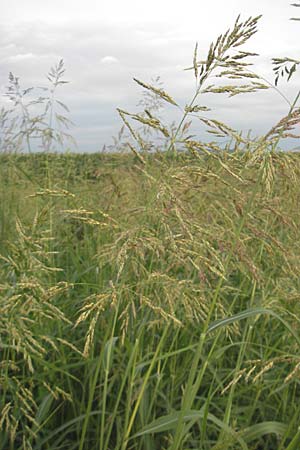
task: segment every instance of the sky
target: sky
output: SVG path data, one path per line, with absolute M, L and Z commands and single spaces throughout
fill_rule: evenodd
M 300 23 L 288 20 L 300 13 L 300 9 L 293 8 L 288 0 L 219 0 L 208 2 L 189 0 L 180 3 L 173 0 L 153 0 L 149 2 L 133 0 L 53 0 L 48 2 L 37 0 L 1 0 L 0 31 L 0 105 L 8 106 L 8 100 L 5 96 L 9 71 L 19 77 L 22 88 L 47 85 L 47 72 L 63 58 L 66 70 L 65 77 L 70 83 L 61 86 L 57 93 L 59 99 L 70 108 L 69 118 L 75 123 L 70 131 L 79 145 L 75 151 L 86 152 L 100 151 L 104 144 L 111 145 L 122 124 L 116 108 L 121 108 L 134 113 L 142 110 L 138 104 L 142 97 L 143 89 L 133 81 L 133 76 L 147 83 L 159 75 L 165 89 L 183 108 L 193 96 L 195 85 L 192 71 L 183 71 L 192 64 L 195 43 L 198 42 L 199 59 L 205 59 L 210 43 L 233 24 L 238 14 L 244 19 L 262 14 L 258 27 L 258 32 L 243 48 L 248 51 L 259 53 L 258 57 L 252 58 L 253 70 L 273 82 L 271 58 L 289 56 L 293 58 L 300 58 L 299 37 Z M 266 132 L 288 112 L 288 104 L 275 89 L 262 92 L 229 98 L 223 95 L 206 95 L 201 98 L 201 104 L 208 105 L 213 109 L 209 116 L 225 122 L 233 128 L 246 131 L 251 129 L 254 136 Z M 279 89 L 292 101 L 297 93 L 300 75 L 296 75 L 289 83 L 280 81 Z M 162 113 L 168 122 L 180 119 L 180 111 L 168 106 Z M 201 139 L 206 132 L 197 122 L 192 129 Z

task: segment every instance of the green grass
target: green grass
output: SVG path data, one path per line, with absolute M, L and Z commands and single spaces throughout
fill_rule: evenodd
M 68 138 L 69 118 L 58 113 L 60 107 L 67 113 L 69 109 L 55 97 L 65 71 L 63 61 L 49 71 L 45 97 L 32 101 L 32 89 L 21 90 L 18 77 L 9 74 L 8 98 L 15 104 L 12 110 L 0 110 L 0 352 L 0 450 L 192 450 L 297 450 L 300 446 L 299 330 L 300 210 L 300 155 L 278 151 L 280 140 L 291 135 L 300 121 L 299 92 L 291 102 L 282 94 L 288 105 L 287 115 L 260 138 L 247 137 L 210 116 L 208 107 L 202 106 L 206 95 L 225 94 L 232 96 L 268 89 L 271 84 L 249 69 L 251 53 L 239 50 L 257 30 L 258 16 L 242 22 L 239 17 L 231 29 L 219 36 L 209 49 L 206 60 L 199 60 L 195 46 L 192 70 L 196 84 L 193 98 L 182 108 L 162 88 L 133 79 L 144 88 L 143 111 L 136 114 L 117 109 L 124 124 L 114 146 L 133 153 L 83 155 L 50 153 Z M 276 88 L 280 77 L 290 79 L 300 62 L 289 58 L 273 58 Z M 214 139 L 223 138 L 224 145 L 197 141 L 189 134 L 190 118 L 205 126 Z M 181 109 L 182 115 L 177 126 L 163 124 L 157 113 L 164 102 Z M 34 153 L 33 139 L 42 146 L 44 153 Z M 228 83 L 215 84 L 219 76 Z M 42 109 L 39 117 L 33 107 Z
M 0 166 L 1 244 L 1 373 L 1 449 L 147 449 L 265 449 L 297 449 L 299 445 L 300 396 L 299 385 L 299 202 L 300 160 L 298 155 L 274 153 L 259 159 L 249 152 L 221 153 L 208 155 L 178 155 L 177 159 L 160 154 L 147 157 L 144 164 L 129 155 L 2 155 Z

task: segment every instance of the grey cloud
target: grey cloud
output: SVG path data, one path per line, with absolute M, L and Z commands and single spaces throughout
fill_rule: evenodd
M 142 89 L 131 80 L 134 76 L 148 82 L 156 75 L 161 75 L 165 89 L 184 107 L 193 94 L 194 84 L 192 72 L 184 72 L 183 68 L 190 65 L 193 57 L 194 41 L 191 34 L 187 34 L 175 24 L 166 26 L 163 22 L 115 24 L 103 22 L 93 23 L 76 22 L 61 24 L 48 24 L 40 21 L 33 23 L 20 23 L 18 27 L 2 26 L 0 30 L 0 87 L 4 93 L 9 70 L 20 76 L 23 87 L 42 85 L 46 83 L 45 74 L 61 57 L 66 61 L 66 79 L 72 81 L 58 92 L 60 99 L 70 107 L 72 120 L 76 123 L 76 127 L 72 132 L 78 141 L 80 151 L 97 151 L 103 144 L 111 142 L 111 135 L 116 134 L 121 124 L 116 110 L 119 106 L 134 112 L 137 103 L 141 97 Z M 225 96 L 205 96 L 198 101 L 214 108 L 213 114 L 233 127 L 246 130 L 251 128 L 260 132 L 266 130 L 286 112 L 286 107 L 280 98 L 273 93 L 266 92 L 228 100 Z M 265 44 L 263 54 L 257 66 L 262 73 L 272 79 L 273 75 L 269 61 L 272 56 L 279 56 L 274 48 L 274 54 L 267 53 Z M 220 30 L 204 34 L 199 46 L 199 53 L 205 56 L 211 38 L 215 37 Z M 169 121 L 179 116 L 173 108 L 166 108 L 166 116 Z M 297 87 L 295 83 L 291 83 L 287 90 L 290 96 Z M 296 46 L 290 50 L 296 53 Z M 283 46 L 277 50 L 283 52 Z M 200 26 L 198 34 L 202 35 Z M 194 128 L 200 129 L 197 123 Z

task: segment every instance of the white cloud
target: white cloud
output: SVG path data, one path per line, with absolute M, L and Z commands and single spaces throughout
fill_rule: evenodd
M 35 55 L 32 53 L 24 53 L 22 54 L 17 54 L 10 57 L 9 56 L 9 61 L 12 62 L 24 62 L 31 59 L 35 58 Z
M 102 58 L 101 59 L 101 63 L 104 64 L 113 64 L 118 63 L 118 59 L 116 57 L 112 56 L 106 56 Z

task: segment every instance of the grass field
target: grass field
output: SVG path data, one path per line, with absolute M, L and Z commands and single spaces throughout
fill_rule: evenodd
M 169 157 L 160 153 L 147 156 L 143 163 L 133 155 L 1 155 L 0 167 L 1 338 L 0 390 L 1 414 L 0 449 L 141 449 L 201 449 L 296 450 L 300 447 L 299 330 L 299 240 L 300 160 L 298 154 L 236 152 L 194 153 Z
M 66 149 L 68 108 L 56 98 L 56 89 L 65 82 L 63 60 L 47 74 L 50 87 L 44 89 L 45 96 L 33 100 L 31 89 L 21 89 L 18 76 L 9 75 L 8 96 L 14 106 L 0 112 L 0 450 L 300 450 L 300 276 L 300 155 L 279 150 L 282 138 L 300 138 L 295 134 L 300 123 L 299 91 L 292 102 L 281 94 L 288 104 L 287 114 L 262 137 L 247 136 L 211 117 L 209 108 L 203 105 L 204 94 L 239 95 L 268 89 L 271 84 L 254 73 L 248 59 L 256 55 L 240 49 L 256 31 L 259 16 L 242 22 L 239 16 L 233 26 L 211 44 L 206 60 L 198 60 L 196 44 L 191 69 L 196 85 L 194 97 L 182 108 L 164 89 L 134 79 L 145 91 L 143 111 L 134 114 L 118 108 L 123 127 L 112 153 L 85 154 L 55 153 L 59 145 Z M 279 79 L 292 77 L 300 62 L 290 58 L 273 58 L 276 91 Z M 159 115 L 161 106 L 165 103 L 180 108 L 182 115 L 178 125 L 165 125 Z M 204 143 L 190 134 L 191 119 L 205 127 L 215 141 Z M 34 152 L 38 144 L 44 151 Z

